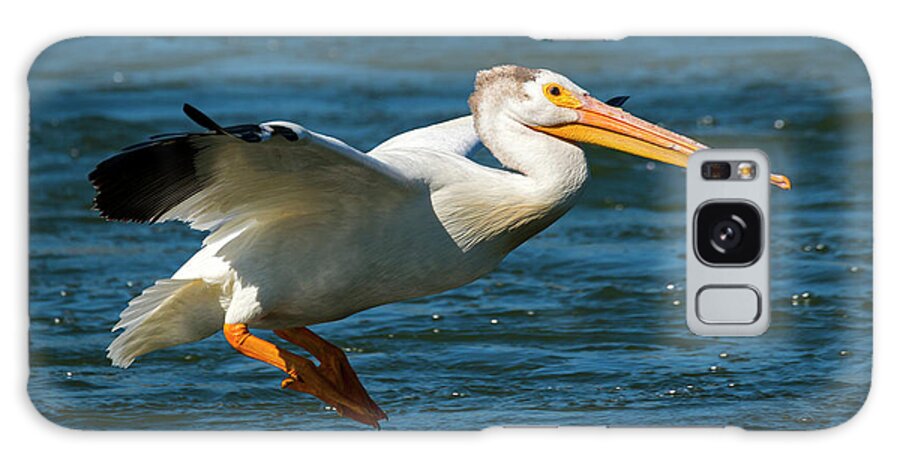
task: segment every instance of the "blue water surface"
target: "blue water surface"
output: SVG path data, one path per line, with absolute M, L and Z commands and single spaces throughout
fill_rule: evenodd
M 104 355 L 120 310 L 145 287 L 172 274 L 198 247 L 204 235 L 177 222 L 151 226 L 105 222 L 90 208 L 93 191 L 86 178 L 92 167 L 121 148 L 157 133 L 197 129 L 181 113 L 182 102 L 193 103 L 225 125 L 286 118 L 368 150 L 395 133 L 465 114 L 475 71 L 503 63 L 550 68 L 565 74 L 600 98 L 630 94 L 627 110 L 717 147 L 756 147 L 768 152 L 774 169 L 793 178 L 793 192 L 772 191 L 772 327 L 757 338 L 701 338 L 690 334 L 684 323 L 684 171 L 608 150 L 588 149 L 592 178 L 576 208 L 509 256 L 495 272 L 467 286 L 438 295 L 387 305 L 315 329 L 345 350 L 369 391 L 390 416 L 386 429 L 477 429 L 498 425 L 737 425 L 750 428 L 813 429 L 838 425 L 858 411 L 868 391 L 872 350 L 872 126 L 870 88 L 866 71 L 852 51 L 832 41 L 802 38 L 633 38 L 620 41 L 539 41 L 523 38 L 85 38 L 54 44 L 38 58 L 30 73 L 30 395 L 39 412 L 58 424 L 79 429 L 364 429 L 310 396 L 279 389 L 280 372 L 235 353 L 221 336 L 143 356 L 128 370 L 111 367 Z M 496 163 L 483 151 L 480 162 Z

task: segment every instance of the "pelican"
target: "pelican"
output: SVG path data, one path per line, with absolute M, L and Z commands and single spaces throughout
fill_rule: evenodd
M 601 102 L 567 78 L 550 70 L 504 65 L 477 72 L 468 115 L 400 134 L 364 153 L 336 139 L 284 121 L 223 127 L 187 103 L 184 112 L 207 131 L 156 136 L 100 163 L 88 177 L 96 191 L 94 207 L 108 220 L 154 223 L 177 220 L 208 233 L 200 249 L 169 278 L 158 281 L 128 303 L 113 331 L 124 329 L 106 349 L 113 365 L 125 368 L 144 353 L 204 339 L 222 330 L 228 343 L 240 353 L 278 368 L 286 374 L 281 387 L 313 395 L 344 416 L 376 428 L 387 416 L 365 390 L 342 349 L 317 336 L 308 328 L 388 303 L 435 294 L 467 284 L 493 270 L 507 254 L 570 210 L 588 180 L 589 168 L 580 143 L 602 146 L 657 161 L 684 167 L 688 157 L 705 145 L 631 115 L 620 108 L 625 96 Z M 272 330 L 280 338 L 307 351 L 319 364 L 253 335 L 249 329 Z M 479 164 L 470 158 L 482 143 L 503 166 L 502 170 Z M 772 175 L 771 182 L 785 189 L 791 186 L 786 176 Z

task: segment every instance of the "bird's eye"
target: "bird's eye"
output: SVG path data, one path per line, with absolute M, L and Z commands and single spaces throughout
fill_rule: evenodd
M 567 108 L 577 108 L 582 105 L 581 100 L 564 87 L 556 82 L 551 82 L 543 85 L 543 92 L 545 97 L 552 103 L 557 106 Z

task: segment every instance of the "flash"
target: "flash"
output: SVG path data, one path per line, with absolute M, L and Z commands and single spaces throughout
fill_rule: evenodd
M 756 164 L 752 162 L 740 162 L 737 167 L 737 171 L 738 177 L 742 180 L 753 180 L 756 176 Z

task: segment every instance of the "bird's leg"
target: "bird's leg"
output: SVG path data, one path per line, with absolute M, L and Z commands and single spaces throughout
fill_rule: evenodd
M 379 428 L 378 420 L 382 417 L 374 413 L 368 404 L 348 395 L 328 377 L 321 367 L 317 367 L 312 361 L 292 353 L 251 334 L 245 324 L 225 324 L 223 330 L 226 340 L 239 352 L 247 356 L 267 363 L 280 369 L 291 377 L 282 383 L 282 387 L 310 394 L 333 406 L 343 415 L 373 427 Z
M 388 417 L 369 395 L 359 380 L 342 349 L 321 338 L 306 327 L 280 330 L 274 331 L 279 337 L 305 349 L 320 361 L 318 368 L 319 373 L 329 380 L 341 393 L 357 402 L 366 406 L 368 413 L 380 420 Z M 341 410 L 341 406 L 337 406 L 339 413 L 353 418 L 354 411 Z M 291 379 L 286 379 L 289 384 Z

